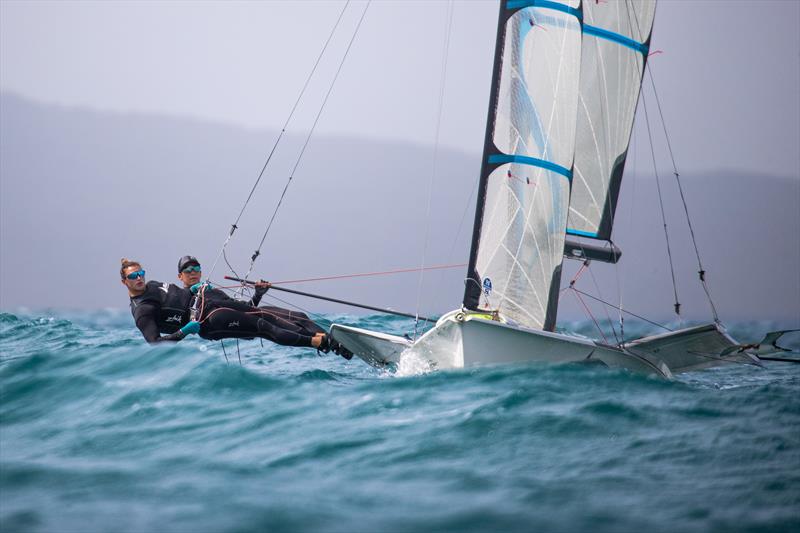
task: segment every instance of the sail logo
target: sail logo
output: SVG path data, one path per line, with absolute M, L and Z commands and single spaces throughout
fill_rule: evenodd
M 234 321 L 228 324 L 228 328 L 239 327 L 240 325 L 239 321 Z
M 167 317 L 164 322 L 171 323 L 169 322 L 181 323 L 181 316 L 178 314 Z
M 492 284 L 491 279 L 487 277 L 488 278 L 484 278 L 483 283 L 483 290 L 484 294 L 488 296 L 491 293 L 492 289 Z

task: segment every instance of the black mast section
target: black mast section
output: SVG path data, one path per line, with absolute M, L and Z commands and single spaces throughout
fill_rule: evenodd
M 493 141 L 493 134 L 497 110 L 501 67 L 505 36 L 506 24 L 512 13 L 512 10 L 506 10 L 505 0 L 501 0 L 500 4 L 492 79 L 486 126 L 485 140 L 481 167 L 470 255 L 465 283 L 465 291 L 463 301 L 463 306 L 468 309 L 474 310 L 478 308 L 482 287 L 482 283 L 476 269 L 476 265 L 480 239 L 489 175 L 499 164 L 490 164 L 488 160 L 490 155 L 500 153 Z

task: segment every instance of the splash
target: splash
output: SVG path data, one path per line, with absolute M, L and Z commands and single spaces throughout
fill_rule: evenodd
M 424 354 L 412 347 L 403 351 L 400 357 L 400 361 L 394 374 L 395 376 L 404 377 L 426 374 L 436 369 L 430 360 Z

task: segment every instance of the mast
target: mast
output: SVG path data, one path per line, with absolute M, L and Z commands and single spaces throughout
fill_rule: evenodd
M 491 90 L 472 241 L 463 305 L 468 309 L 494 311 L 524 326 L 539 329 L 554 329 L 573 163 L 581 52 L 581 13 L 579 0 L 504 0 L 500 7 Z
M 499 4 L 499 12 L 492 77 L 483 151 L 477 197 L 470 254 L 465 281 L 465 291 L 463 301 L 463 307 L 474 310 L 478 308 L 480 296 L 483 290 L 480 276 L 476 270 L 477 255 L 480 241 L 481 229 L 484 213 L 484 205 L 487 191 L 488 177 L 497 165 L 488 161 L 489 156 L 497 154 L 498 151 L 494 145 L 493 138 L 493 126 L 495 121 L 501 62 L 506 25 L 510 14 L 506 6 L 506 0 L 501 0 Z

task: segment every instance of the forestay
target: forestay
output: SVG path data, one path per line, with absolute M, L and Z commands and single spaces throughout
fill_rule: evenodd
M 568 234 L 606 240 L 610 239 L 616 205 L 644 69 L 655 11 L 655 0 L 613 0 L 601 2 L 583 2 L 583 38 L 580 79 L 580 94 L 572 192 L 569 217 Z
M 501 8 L 497 49 L 500 59 L 495 65 L 471 256 L 464 302 L 466 308 L 491 310 L 524 326 L 549 330 L 554 324 L 568 210 L 575 138 L 581 51 L 581 31 L 579 1 L 510 0 Z

